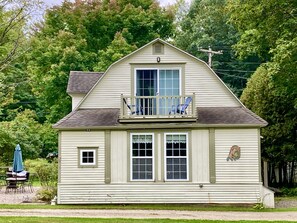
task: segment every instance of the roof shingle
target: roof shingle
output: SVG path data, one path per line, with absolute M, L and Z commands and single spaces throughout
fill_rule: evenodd
M 243 107 L 197 107 L 198 114 L 198 118 L 196 122 L 197 125 L 242 125 L 263 126 L 267 125 L 267 122 L 249 110 Z M 86 109 L 76 110 L 72 112 L 55 124 L 54 128 L 62 129 L 67 128 L 84 128 L 107 127 L 116 126 L 120 125 L 119 120 L 118 122 L 120 110 L 116 108 L 102 108 L 100 109 Z M 140 128 L 143 124 L 139 123 Z M 127 126 L 130 124 L 126 124 Z
M 100 78 L 104 73 L 105 72 L 89 72 L 75 71 L 71 71 L 69 77 L 67 89 L 67 93 L 71 94 L 72 93 L 88 93 L 90 90 Z

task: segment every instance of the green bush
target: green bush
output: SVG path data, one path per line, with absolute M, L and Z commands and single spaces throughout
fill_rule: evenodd
M 44 201 L 46 202 L 50 202 L 57 194 L 57 187 L 53 187 L 45 186 L 43 187 L 39 190 L 38 191 L 36 195 L 38 200 Z
M 295 195 L 297 198 L 297 187 L 293 188 L 282 188 L 281 190 L 281 194 L 284 196 L 294 197 Z
M 37 193 L 37 199 L 44 201 L 49 202 L 57 195 L 57 191 L 58 169 L 58 163 L 57 159 L 52 160 L 49 163 L 46 159 L 42 159 L 38 158 L 40 159 L 30 160 L 26 160 L 25 163 L 26 168 L 29 172 L 34 173 L 36 174 L 39 180 L 42 187 Z

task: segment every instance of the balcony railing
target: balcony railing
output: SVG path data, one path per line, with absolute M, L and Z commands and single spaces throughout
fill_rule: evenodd
M 159 119 L 178 119 L 186 121 L 187 120 L 195 119 L 197 115 L 196 113 L 195 98 L 195 94 L 190 95 L 176 96 L 125 96 L 121 95 L 121 102 L 120 119 L 125 120 L 136 120 L 141 121 L 145 119 L 152 119 L 150 120 Z

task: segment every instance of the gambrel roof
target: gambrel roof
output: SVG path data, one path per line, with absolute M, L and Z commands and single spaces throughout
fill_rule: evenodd
M 135 123 L 124 123 L 119 121 L 120 113 L 120 108 L 109 107 L 104 104 L 105 108 L 96 108 L 96 106 L 90 107 L 81 105 L 96 88 L 99 83 L 101 84 L 106 76 L 108 77 L 108 73 L 111 68 L 115 66 L 121 61 L 125 60 L 146 47 L 157 42 L 160 42 L 186 56 L 191 58 L 209 68 L 210 73 L 214 78 L 223 88 L 227 89 L 228 93 L 234 97 L 235 105 L 223 107 L 226 104 L 221 104 L 215 107 L 202 107 L 208 105 L 195 105 L 198 119 L 191 122 L 181 121 L 174 123 L 170 123 L 170 118 L 168 121 L 164 121 L 162 125 L 159 123 L 147 122 L 142 124 L 154 128 L 171 128 L 184 126 L 185 127 L 229 127 L 235 126 L 258 127 L 262 127 L 267 125 L 267 122 L 246 108 L 244 106 L 240 101 L 205 62 L 191 55 L 160 39 L 156 39 L 114 63 L 108 68 L 106 72 L 88 72 L 74 71 L 70 72 L 70 76 L 68 82 L 67 93 L 72 94 L 82 94 L 86 95 L 78 104 L 74 110 L 54 125 L 53 127 L 59 129 L 82 129 L 119 128 L 129 128 L 134 125 L 135 127 Z M 106 95 L 109 89 L 107 91 L 95 94 L 99 95 Z

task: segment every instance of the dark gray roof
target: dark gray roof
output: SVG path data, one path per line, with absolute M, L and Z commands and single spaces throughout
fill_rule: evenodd
M 201 107 L 197 109 L 198 113 L 198 123 L 201 124 L 236 124 L 263 125 L 267 125 L 267 122 L 246 108 L 242 107 Z
M 196 122 L 197 125 L 238 125 L 259 126 L 263 126 L 267 125 L 267 122 L 249 110 L 245 108 L 241 107 L 201 107 L 197 108 L 198 114 L 198 118 Z M 56 128 L 61 129 L 74 128 L 84 128 L 107 127 L 115 127 L 120 125 L 119 121 L 118 121 L 120 110 L 116 108 L 102 108 L 100 109 L 86 109 L 76 110 L 72 112 L 65 117 L 53 126 Z M 141 127 L 144 123 L 137 123 Z M 182 122 L 182 124 L 187 124 L 190 122 Z M 125 126 L 129 127 L 129 124 L 125 124 Z
M 114 126 L 118 124 L 119 109 L 115 109 L 103 108 L 101 109 L 86 109 L 76 110 L 67 115 L 53 126 L 55 128 L 72 128 L 81 127 L 110 126 Z
M 89 72 L 75 71 L 71 71 L 69 77 L 67 89 L 67 93 L 88 93 L 90 90 L 94 85 L 100 78 L 104 73 L 105 72 Z

